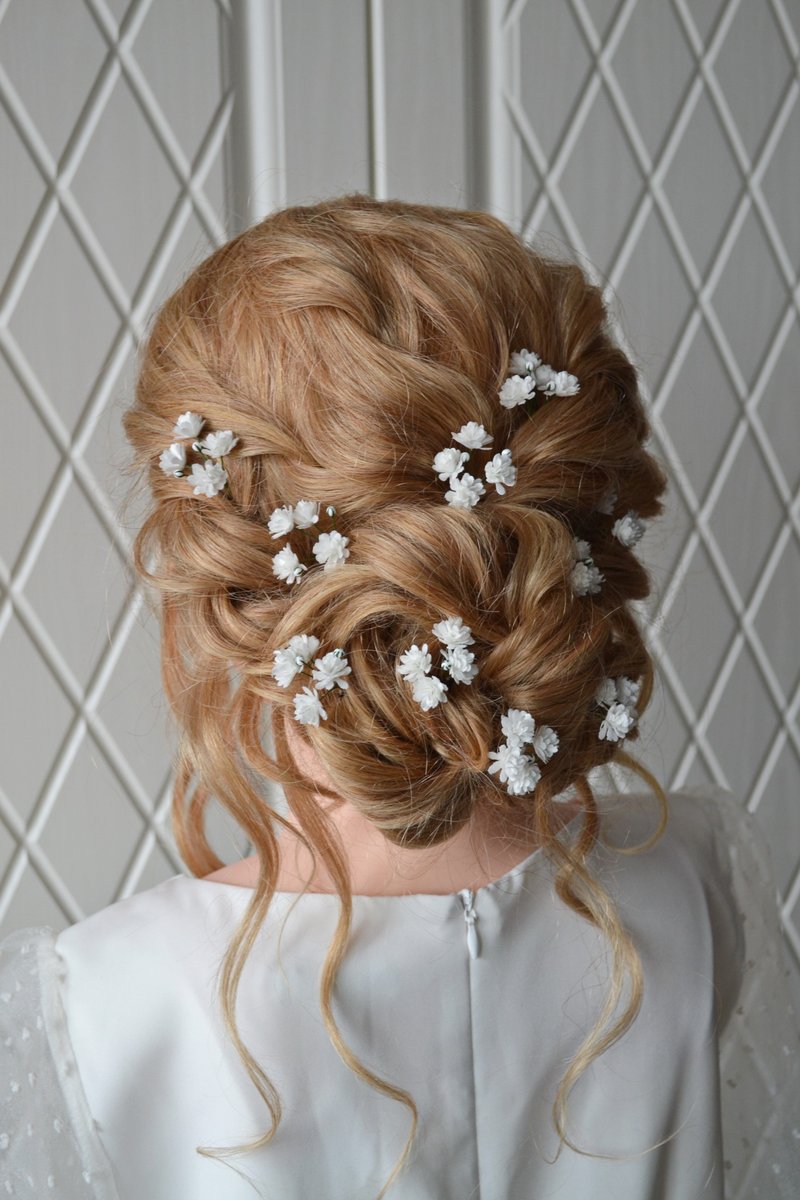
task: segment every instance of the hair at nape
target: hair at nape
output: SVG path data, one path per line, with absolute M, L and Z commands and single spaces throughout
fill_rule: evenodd
M 343 1040 L 331 1010 L 331 992 L 351 931 L 352 893 L 344 846 L 316 798 L 345 797 L 398 847 L 443 843 L 483 810 L 532 834 L 554 864 L 557 896 L 607 936 L 613 967 L 607 1002 L 564 1073 L 552 1107 L 559 1142 L 582 1152 L 566 1131 L 567 1094 L 588 1065 L 629 1028 L 641 1005 L 642 964 L 611 898 L 585 865 L 602 824 L 588 773 L 611 760 L 637 773 L 658 795 L 663 831 L 667 804 L 659 782 L 626 751 L 652 695 L 654 666 L 631 608 L 652 586 L 635 548 L 650 519 L 661 514 L 667 474 L 645 445 L 650 433 L 634 367 L 610 333 L 602 293 L 576 265 L 543 257 L 487 214 L 354 196 L 279 210 L 209 254 L 160 307 L 140 351 L 135 396 L 123 424 L 153 499 L 133 546 L 136 571 L 160 596 L 163 682 L 181 737 L 176 763 L 172 826 L 180 852 L 192 873 L 205 876 L 223 865 L 205 837 L 204 808 L 213 794 L 240 826 L 260 860 L 260 882 L 222 965 L 219 987 L 226 1027 L 271 1116 L 270 1129 L 236 1150 L 197 1149 L 221 1157 L 266 1145 L 277 1133 L 282 1111 L 278 1092 L 239 1036 L 233 1013 L 241 971 L 275 892 L 281 814 L 265 805 L 259 779 L 280 784 L 309 852 L 326 867 L 341 900 L 340 918 L 322 970 L 320 1004 L 327 1031 L 342 1060 L 372 1087 L 409 1107 L 412 1131 L 380 1197 L 407 1162 L 419 1119 L 413 1097 L 363 1064 Z M 313 749 L 334 790 L 322 789 L 296 766 L 287 747 L 286 718 Z M 580 799 L 584 818 L 574 842 L 559 837 L 559 802 L 568 789 Z M 264 717 L 271 717 L 272 755 L 263 746 Z M 614 1016 L 627 979 L 629 998 L 620 1018 Z

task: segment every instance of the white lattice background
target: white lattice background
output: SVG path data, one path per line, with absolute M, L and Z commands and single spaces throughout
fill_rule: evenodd
M 620 300 L 619 325 L 641 366 L 659 452 L 673 479 L 669 515 L 638 544 L 656 580 L 657 595 L 647 608 L 663 683 L 643 726 L 642 756 L 668 787 L 712 778 L 731 787 L 758 816 L 770 840 L 788 938 L 800 959 L 800 782 L 798 605 L 800 578 L 797 264 L 800 256 L 797 0 L 571 0 L 550 4 L 486 0 L 494 41 L 467 43 L 460 3 L 369 5 L 342 0 L 335 14 L 319 0 L 284 6 L 286 170 L 279 187 L 290 201 L 355 187 L 431 201 L 468 203 L 467 159 L 485 169 L 479 192 L 511 221 L 562 254 L 569 245 Z M 157 633 L 124 569 L 137 513 L 120 520 L 115 464 L 125 459 L 118 419 L 130 392 L 134 348 L 154 308 L 186 271 L 230 232 L 230 133 L 236 112 L 224 60 L 229 12 L 226 0 L 0 0 L 0 229 L 0 396 L 16 450 L 4 457 L 0 544 L 0 669 L 5 706 L 0 731 L 0 923 L 9 929 L 40 922 L 59 926 L 183 869 L 167 834 L 170 747 L 158 677 Z M 487 146 L 473 145 L 472 102 L 452 108 L 466 72 L 467 52 L 444 74 L 436 49 L 462 45 L 501 64 L 489 78 L 499 100 Z M 232 859 L 247 848 L 220 826 L 219 851 Z M 488 177 L 489 149 L 507 147 L 501 170 Z M 429 124 L 410 107 L 424 94 Z
M 646 607 L 662 678 L 644 743 L 648 765 L 673 786 L 712 779 L 732 789 L 759 817 L 770 841 L 788 938 L 800 960 L 800 782 L 798 604 L 800 593 L 798 494 L 800 475 L 798 273 L 800 222 L 796 201 L 800 143 L 798 95 L 798 6 L 779 2 L 673 3 L 568 3 L 544 6 L 522 1 L 499 12 L 499 136 L 508 139 L 510 171 L 498 198 L 526 235 L 559 252 L 572 248 L 617 305 L 619 329 L 641 366 L 654 428 L 654 450 L 668 467 L 673 485 L 663 531 L 654 530 L 639 545 L 655 577 L 657 594 Z

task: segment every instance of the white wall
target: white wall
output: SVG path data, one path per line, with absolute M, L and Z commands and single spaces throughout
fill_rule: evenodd
M 656 433 L 655 451 L 669 464 L 673 485 L 668 516 L 637 547 L 654 574 L 658 595 L 646 607 L 663 676 L 637 750 L 668 787 L 716 778 L 756 811 L 770 839 L 791 947 L 800 952 L 799 647 L 797 620 L 800 572 L 797 268 L 800 259 L 798 61 L 800 10 L 796 0 L 677 1 L 369 0 L 217 0 L 21 0 L 0 6 L 0 402 L 13 441 L 4 458 L 0 535 L 0 871 L 0 920 L 6 929 L 42 922 L 57 927 L 182 869 L 168 831 L 170 737 L 159 687 L 156 630 L 123 572 L 136 513 L 120 524 L 117 467 L 126 457 L 118 420 L 130 396 L 133 347 L 155 305 L 210 248 L 278 203 L 307 201 L 352 189 L 444 204 L 486 206 L 558 253 L 574 253 L 617 294 L 620 331 L 640 361 Z M 234 858 L 246 847 L 214 816 L 214 837 L 223 857 Z

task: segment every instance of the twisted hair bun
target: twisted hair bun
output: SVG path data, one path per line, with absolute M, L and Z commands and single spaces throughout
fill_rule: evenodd
M 602 295 L 576 265 L 543 258 L 490 215 L 353 196 L 277 212 L 220 247 L 195 269 L 158 312 L 142 352 L 134 401 L 124 427 L 153 491 L 153 506 L 135 541 L 135 566 L 161 592 L 164 686 L 184 735 L 176 785 L 175 830 L 190 869 L 203 874 L 221 865 L 202 835 L 202 805 L 215 790 L 259 850 L 267 902 L 278 856 L 271 823 L 246 768 L 283 784 L 309 841 L 347 897 L 347 868 L 290 759 L 276 720 L 274 759 L 265 753 L 258 737 L 263 710 L 288 711 L 292 694 L 271 676 L 274 651 L 298 634 L 313 633 L 326 649 L 344 646 L 353 672 L 321 725 L 303 727 L 335 788 L 399 845 L 429 845 L 450 838 L 480 804 L 532 811 L 543 842 L 553 839 L 552 800 L 574 784 L 594 812 L 586 774 L 622 751 L 597 735 L 603 714 L 594 696 L 606 677 L 643 678 L 639 715 L 651 696 L 652 665 L 629 603 L 649 595 L 649 577 L 634 552 L 611 533 L 616 519 L 631 510 L 646 519 L 660 514 L 667 476 L 645 446 L 650 432 L 633 366 L 610 334 Z M 335 570 L 311 569 L 289 587 L 271 569 L 277 545 L 267 526 L 273 509 L 303 497 L 336 507 L 336 527 L 350 539 L 348 562 Z M 410 644 L 432 643 L 432 625 L 457 614 L 472 628 L 480 673 L 471 685 L 452 688 L 449 702 L 424 713 L 395 668 Z M 513 456 L 518 480 L 502 495 L 491 489 L 472 510 L 449 507 L 431 461 L 469 420 L 481 423 Z M 184 481 L 159 471 L 158 461 L 177 416 L 186 409 L 203 414 L 212 429 L 234 429 L 240 444 L 226 460 L 226 494 L 198 499 Z M 500 715 L 508 707 L 524 708 L 557 731 L 560 743 L 532 796 L 511 796 L 485 768 L 500 737 Z M 526 346 L 580 379 L 578 394 L 540 399 L 533 414 L 498 403 L 512 352 Z M 600 924 L 599 906 L 580 881 L 586 838 L 576 858 L 561 850 L 560 888 L 571 903 Z M 599 592 L 578 597 L 571 586 L 574 538 L 587 540 L 604 581 Z M 313 530 L 292 532 L 292 545 L 303 562 L 312 562 Z M 182 802 L 195 775 L 201 782 L 186 813 Z M 613 512 L 603 511 L 609 492 L 617 495 Z

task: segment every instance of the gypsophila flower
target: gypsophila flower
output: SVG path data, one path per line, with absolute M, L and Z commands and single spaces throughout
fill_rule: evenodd
M 432 662 L 427 643 L 421 646 L 413 645 L 400 656 L 397 671 L 407 682 L 414 683 L 428 674 L 431 670 Z
M 601 589 L 601 584 L 605 578 L 596 566 L 590 562 L 581 561 L 576 563 L 572 569 L 570 578 L 573 591 L 578 595 L 597 594 Z
M 603 496 L 597 507 L 597 511 L 607 515 L 612 515 L 618 499 L 617 493 L 613 491 L 608 491 Z
M 433 461 L 433 470 L 438 473 L 438 478 L 444 481 L 458 475 L 469 456 L 465 451 L 460 451 L 452 447 L 441 450 L 437 453 Z
M 639 541 L 645 530 L 645 523 L 634 511 L 630 511 L 615 522 L 612 528 L 612 534 L 626 547 L 632 547 Z
M 445 501 L 452 506 L 466 509 L 474 507 L 485 493 L 485 488 L 482 482 L 468 473 L 464 474 L 457 478 L 450 478 L 451 488 L 445 494 Z
M 228 454 L 233 447 L 238 444 L 239 440 L 230 430 L 209 432 L 200 444 L 200 448 L 213 458 L 221 458 Z
M 641 689 L 641 682 L 633 680 L 627 677 L 621 676 L 616 678 L 615 682 L 616 690 L 616 699 L 621 703 L 634 709 L 638 701 Z
M 272 557 L 273 573 L 281 580 L 289 584 L 295 583 L 307 568 L 298 558 L 288 544 Z
M 287 687 L 297 675 L 318 651 L 320 643 L 318 638 L 311 635 L 302 634 L 293 636 L 286 646 L 273 651 L 274 662 L 271 673 L 280 687 Z
M 536 367 L 540 365 L 541 361 L 541 357 L 537 354 L 526 349 L 511 354 L 509 368 L 509 373 L 519 375 L 524 375 L 534 371 Z
M 188 478 L 195 495 L 202 494 L 210 498 L 223 490 L 227 481 L 227 473 L 218 462 L 213 462 L 202 464 L 193 464 L 191 473 Z
M 605 578 L 593 562 L 589 543 L 583 539 L 573 538 L 573 556 L 576 560 L 570 574 L 570 580 L 573 591 L 576 595 L 582 596 L 598 593 Z
M 320 504 L 319 502 L 307 500 L 300 500 L 295 505 L 293 509 L 293 518 L 295 527 L 299 529 L 305 529 L 317 523 L 319 518 Z
M 614 703 L 617 699 L 617 688 L 613 679 L 609 678 L 605 678 L 595 692 L 595 699 L 598 704 L 606 707 Z
M 184 438 L 196 437 L 199 433 L 205 423 L 204 418 L 198 414 L 190 411 L 187 411 L 179 416 L 173 428 L 173 434 L 179 437 Z
M 499 745 L 497 751 L 489 751 L 489 758 L 495 760 L 488 768 L 488 774 L 499 773 L 499 780 L 503 783 L 508 783 L 510 778 L 520 770 L 524 756 L 519 746 L 504 742 Z
M 448 699 L 446 684 L 435 676 L 423 676 L 414 680 L 412 690 L 414 700 L 419 703 L 423 711 L 429 711 L 442 703 L 446 703 Z
M 268 528 L 273 538 L 276 539 L 282 537 L 291 532 L 294 527 L 295 522 L 294 517 L 294 511 L 291 506 L 285 505 L 273 510 L 268 520 Z
M 577 394 L 581 388 L 578 379 L 573 375 L 565 371 L 560 371 L 555 373 L 553 380 L 553 393 L 558 396 L 565 397 L 571 396 Z
M 477 675 L 479 670 L 475 663 L 475 654 L 464 646 L 450 648 L 443 657 L 442 663 L 443 667 L 457 683 L 469 684 Z
M 599 730 L 598 736 L 600 740 L 616 741 L 624 738 L 633 727 L 636 721 L 635 715 L 625 704 L 615 703 L 608 710 Z
M 510 745 L 519 747 L 533 740 L 535 732 L 535 720 L 531 713 L 525 710 L 511 708 L 501 718 L 501 726 L 507 741 Z
M 349 687 L 349 682 L 344 677 L 352 672 L 343 650 L 339 649 L 327 653 L 320 658 L 316 659 L 312 673 L 316 687 L 321 690 L 329 690 L 336 686 L 345 690 Z
M 286 688 L 303 668 L 303 662 L 287 648 L 281 648 L 273 651 L 274 662 L 271 668 L 271 674 L 280 687 Z
M 463 647 L 473 644 L 475 640 L 469 626 L 465 625 L 461 617 L 450 617 L 435 624 L 432 629 L 434 636 L 444 645 L 451 649 L 458 647 Z
M 164 473 L 176 476 L 180 476 L 186 465 L 186 448 L 181 442 L 173 443 L 160 454 L 159 465 Z
M 502 405 L 509 408 L 522 404 L 538 390 L 544 395 L 572 396 L 579 392 L 580 386 L 577 377 L 566 371 L 556 371 L 550 364 L 544 363 L 539 355 L 524 349 L 511 355 L 509 370 L 511 376 L 505 383 L 499 393 Z
M 293 697 L 295 719 L 302 724 L 318 726 L 321 718 L 327 720 L 327 714 L 320 701 L 317 691 L 306 686 Z
M 318 562 L 322 564 L 326 570 L 334 567 L 343 563 L 350 553 L 348 548 L 349 539 L 336 530 L 328 533 L 322 533 L 313 546 L 313 553 Z
M 506 487 L 515 485 L 517 477 L 517 468 L 513 465 L 510 449 L 504 449 L 502 452 L 495 454 L 491 460 L 487 463 L 484 472 L 486 482 L 494 484 L 499 495 L 505 494 Z
M 473 421 L 465 423 L 457 432 L 452 433 L 452 438 L 468 449 L 482 449 L 488 447 L 493 440 L 482 425 Z
M 301 634 L 293 636 L 287 645 L 287 649 L 298 658 L 302 659 L 303 663 L 308 663 L 316 654 L 319 649 L 320 643 L 319 639 L 312 635 Z
M 546 763 L 557 751 L 559 747 L 559 740 L 557 732 L 549 726 L 539 726 L 536 731 L 533 741 L 533 750 L 536 755 L 541 761 Z
M 528 755 L 521 755 L 520 761 L 508 781 L 507 790 L 511 795 L 524 795 L 533 792 L 541 777 L 541 771 L 537 764 Z
M 505 380 L 498 393 L 502 406 L 509 409 L 522 405 L 535 394 L 535 380 L 530 376 L 513 375 Z

